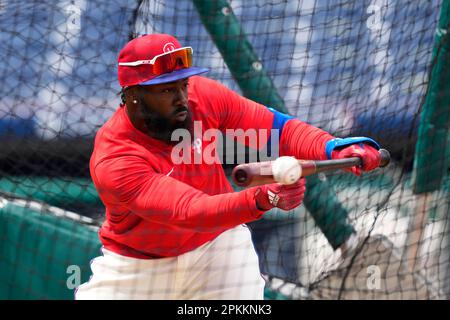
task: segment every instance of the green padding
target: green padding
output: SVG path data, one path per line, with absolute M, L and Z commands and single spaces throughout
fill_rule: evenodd
M 91 259 L 99 255 L 101 245 L 98 238 L 97 232 L 87 227 L 71 220 L 43 212 L 39 212 L 10 202 L 2 202 L 0 212 L 0 232 L 1 236 L 0 253 L 0 299 L 73 299 L 74 290 L 68 288 L 67 283 L 69 278 L 69 284 L 73 284 L 75 280 L 75 272 L 67 273 L 71 266 L 79 267 L 81 283 L 87 281 L 91 273 L 89 264 Z
M 440 188 L 444 179 L 449 172 L 450 161 L 448 157 L 449 151 L 449 136 L 450 118 L 449 114 L 450 96 L 450 0 L 444 0 L 442 4 L 433 53 L 432 64 L 432 70 L 426 98 L 421 111 L 418 137 L 416 145 L 413 174 L 413 191 L 417 194 L 436 191 Z
M 71 204 L 77 204 L 81 203 L 85 205 L 99 206 L 102 205 L 95 188 L 90 178 L 80 178 L 66 177 L 68 178 L 34 177 L 7 176 L 0 178 L 0 190 L 6 192 L 12 193 L 19 196 L 36 199 L 57 207 L 70 207 Z

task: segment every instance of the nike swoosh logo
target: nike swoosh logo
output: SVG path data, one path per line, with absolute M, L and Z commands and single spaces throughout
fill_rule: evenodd
M 170 176 L 171 172 L 172 173 L 174 169 L 174 167 L 169 171 L 170 172 L 166 174 L 166 176 Z

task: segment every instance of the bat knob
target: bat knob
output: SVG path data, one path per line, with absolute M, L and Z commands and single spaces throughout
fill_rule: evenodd
M 240 186 L 245 185 L 247 182 L 248 184 L 248 176 L 246 171 L 241 169 L 237 169 L 232 171 L 232 177 L 235 183 Z
M 390 154 L 388 150 L 384 149 L 380 149 L 379 151 L 381 158 L 380 163 L 380 167 L 386 167 L 390 162 Z

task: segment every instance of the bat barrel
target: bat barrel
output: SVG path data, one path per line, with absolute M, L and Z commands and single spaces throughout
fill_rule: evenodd
M 271 167 L 271 161 L 265 161 L 267 162 L 253 163 L 241 164 L 235 167 L 232 172 L 231 176 L 233 181 L 237 186 L 242 187 L 248 187 L 258 185 L 274 183 Z

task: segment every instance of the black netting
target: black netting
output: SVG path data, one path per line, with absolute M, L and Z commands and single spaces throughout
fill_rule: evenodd
M 303 207 L 288 214 L 276 210 L 261 221 L 251 225 L 262 271 L 268 278 L 268 298 L 448 298 L 449 289 L 448 196 L 449 180 L 446 174 L 440 188 L 425 195 L 414 194 L 412 190 L 412 170 L 420 116 L 434 63 L 432 59 L 441 1 L 410 0 L 314 1 L 233 1 L 228 1 L 247 39 L 267 72 L 290 114 L 340 137 L 353 136 L 370 136 L 391 152 L 393 161 L 389 167 L 357 178 L 337 171 L 319 177 L 331 185 L 337 198 L 348 212 L 348 222 L 358 232 L 357 246 L 345 259 L 332 247 L 318 227 L 314 215 Z M 193 1 L 86 1 L 25 1 L 12 0 L 0 2 L 0 73 L 2 81 L 0 88 L 0 189 L 4 195 L 3 224 L 10 249 L 20 251 L 23 245 L 6 223 L 17 216 L 17 207 L 48 214 L 47 208 L 30 205 L 36 200 L 101 221 L 105 210 L 90 179 L 89 164 L 95 133 L 117 108 L 120 102 L 117 68 L 117 53 L 131 37 L 152 33 L 167 33 L 175 35 L 181 43 L 193 47 L 195 65 L 210 68 L 208 76 L 241 93 L 240 88 L 203 23 Z M 6 272 L 0 280 L 1 298 L 26 296 L 56 298 L 67 293 L 45 293 L 46 287 L 29 282 L 15 288 Z M 52 243 L 58 243 L 58 237 L 64 237 L 64 230 L 79 230 L 68 223 L 57 226 Z M 3 260 L 5 270 L 11 270 L 31 260 Z M 62 267 L 73 265 L 68 259 Z

